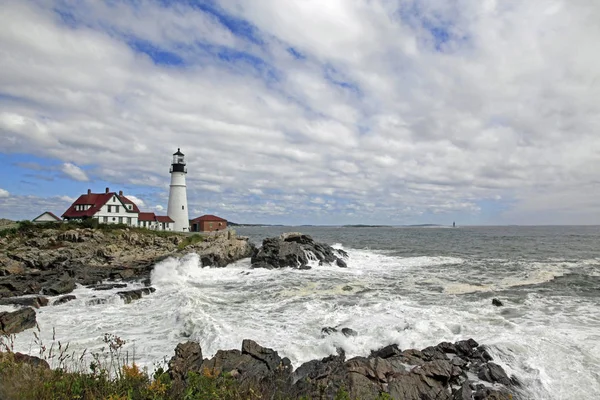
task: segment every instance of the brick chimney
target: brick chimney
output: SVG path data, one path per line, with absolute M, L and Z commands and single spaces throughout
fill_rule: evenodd
M 122 197 L 123 195 L 123 191 L 121 191 L 123 190 L 119 191 L 119 197 Z
M 91 195 L 91 189 L 88 189 L 87 192 L 88 195 Z
M 109 193 L 110 190 L 108 186 L 107 188 L 106 186 L 105 193 Z

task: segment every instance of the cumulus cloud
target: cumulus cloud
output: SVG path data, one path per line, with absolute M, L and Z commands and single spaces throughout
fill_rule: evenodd
M 55 196 L 45 197 L 30 195 L 18 195 L 2 196 L 0 192 L 0 210 L 9 210 L 11 211 L 3 214 L 4 217 L 13 220 L 20 220 L 33 218 L 45 211 L 49 211 L 58 216 L 62 215 L 74 200 L 63 196 Z
M 10 194 L 7 190 L 0 188 L 0 198 L 6 198 L 10 196 Z
M 145 202 L 141 199 L 135 196 L 127 194 L 124 195 L 139 207 L 141 208 L 145 207 Z
M 61 171 L 68 177 L 77 181 L 89 181 L 89 179 L 86 173 L 79 167 L 74 164 L 70 163 L 64 163 L 61 168 Z
M 600 7 L 593 2 L 532 0 L 524 2 L 418 0 L 333 2 L 264 0 L 260 2 L 218 1 L 203 9 L 184 2 L 81 1 L 67 9 L 64 1 L 24 2 L 13 0 L 4 4 L 0 15 L 1 89 L 0 135 L 4 152 L 33 154 L 61 161 L 64 174 L 78 181 L 89 181 L 88 174 L 103 180 L 152 188 L 157 193 L 168 193 L 170 153 L 181 147 L 188 161 L 188 194 L 190 206 L 241 221 L 281 221 L 337 223 L 368 220 L 388 223 L 433 222 L 456 216 L 489 223 L 535 222 L 600 223 L 595 201 L 600 195 L 596 171 L 600 170 L 600 87 L 596 84 L 600 55 L 596 50 L 600 34 Z M 479 219 L 483 209 L 492 220 Z

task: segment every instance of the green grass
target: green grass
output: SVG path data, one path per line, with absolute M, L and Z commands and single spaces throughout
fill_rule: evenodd
M 187 235 L 186 238 L 178 245 L 178 249 L 181 250 L 191 245 L 201 242 L 208 241 L 209 237 L 204 235 L 198 234 Z

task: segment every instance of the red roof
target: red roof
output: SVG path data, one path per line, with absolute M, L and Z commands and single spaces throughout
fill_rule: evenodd
M 140 212 L 138 218 L 139 221 L 154 221 L 156 220 L 156 216 L 154 213 L 150 212 Z
M 106 193 L 90 193 L 82 195 L 69 207 L 62 216 L 64 218 L 80 218 L 91 217 L 99 211 L 104 204 L 105 204 L 114 196 L 120 199 L 123 204 L 133 204 L 132 210 L 126 209 L 127 212 L 132 212 L 139 213 L 139 208 L 130 200 L 124 196 L 120 196 L 114 192 L 108 192 Z M 75 205 L 92 205 L 88 210 L 76 210 Z
M 202 216 L 192 220 L 191 222 L 209 221 L 226 222 L 228 222 L 224 219 L 213 215 L 204 215 Z
M 156 216 L 156 220 L 159 222 L 164 223 L 172 223 L 174 222 L 170 217 L 166 216 Z
M 134 212 L 139 213 L 140 211 L 137 205 L 125 196 L 118 196 L 123 203 L 125 204 L 129 204 L 133 205 L 132 210 Z

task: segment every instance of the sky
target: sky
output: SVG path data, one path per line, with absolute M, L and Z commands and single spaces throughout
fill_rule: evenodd
M 307 224 L 440 224 L 475 225 L 600 224 L 600 2 L 593 0 L 32 0 L 3 0 L 0 9 L 0 218 L 30 219 L 48 210 L 60 216 L 74 199 L 87 191 L 122 190 L 144 210 L 166 214 L 171 156 L 179 147 L 186 156 L 190 218 L 210 213 L 240 223 Z

